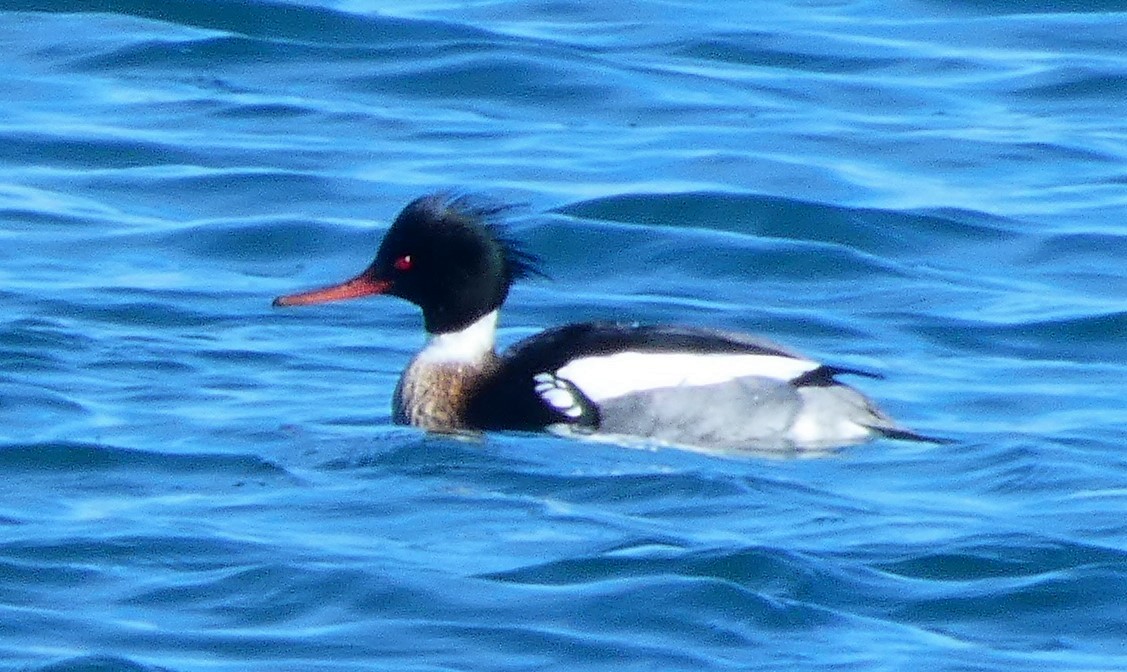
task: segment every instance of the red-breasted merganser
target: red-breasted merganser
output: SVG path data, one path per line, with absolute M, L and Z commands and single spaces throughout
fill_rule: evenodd
M 305 305 L 385 293 L 419 305 L 429 339 L 403 372 L 392 400 L 394 422 L 439 431 L 480 430 L 550 430 L 632 436 L 669 443 L 715 449 L 824 448 L 857 443 L 879 436 L 912 440 L 931 440 L 897 425 L 860 392 L 836 380 L 839 374 L 872 375 L 856 370 L 824 365 L 770 342 L 744 334 L 694 328 L 593 322 L 556 327 L 521 341 L 500 356 L 494 351 L 498 312 L 515 280 L 539 274 L 538 259 L 506 236 L 501 221 L 508 207 L 468 197 L 437 194 L 418 198 L 405 207 L 388 230 L 371 265 L 355 278 L 331 287 L 279 297 L 274 306 Z

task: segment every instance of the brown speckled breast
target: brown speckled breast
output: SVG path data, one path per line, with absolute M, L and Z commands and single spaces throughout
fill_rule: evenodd
M 450 431 L 473 429 L 464 422 L 467 401 L 475 391 L 480 381 L 492 374 L 498 364 L 496 354 L 490 353 L 482 362 L 475 363 L 455 362 L 428 362 L 416 357 L 402 374 L 393 398 L 393 421 L 400 424 L 408 424 L 432 431 Z

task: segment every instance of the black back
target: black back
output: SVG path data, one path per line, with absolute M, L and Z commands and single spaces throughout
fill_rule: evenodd
M 547 330 L 514 345 L 505 355 L 506 362 L 511 366 L 539 371 L 555 371 L 576 358 L 609 355 L 628 351 L 658 353 L 721 354 L 756 354 L 795 358 L 800 356 L 768 341 L 740 333 L 689 327 L 629 324 L 610 322 L 588 322 L 561 326 Z
M 467 412 L 471 425 L 485 429 L 509 429 L 536 430 L 552 424 L 564 423 L 592 429 L 598 429 L 600 419 L 597 405 L 572 386 L 571 391 L 579 397 L 584 412 L 577 418 L 570 417 L 547 405 L 535 391 L 535 375 L 543 373 L 553 374 L 571 361 L 584 357 L 609 355 L 628 351 L 662 353 L 682 352 L 700 354 L 756 354 L 798 358 L 796 354 L 772 343 L 744 334 L 696 328 L 626 324 L 610 322 L 590 322 L 560 326 L 537 334 L 514 345 L 506 352 L 499 371 L 474 394 Z M 825 374 L 831 378 L 835 370 L 828 370 Z

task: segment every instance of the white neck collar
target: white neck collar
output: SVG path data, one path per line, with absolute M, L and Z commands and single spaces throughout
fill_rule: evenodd
M 496 327 L 498 319 L 498 310 L 494 310 L 463 329 L 459 331 L 432 335 L 418 357 L 429 362 L 452 362 L 471 363 L 478 362 L 494 351 Z

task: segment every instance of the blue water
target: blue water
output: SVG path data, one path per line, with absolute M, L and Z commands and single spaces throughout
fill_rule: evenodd
M 826 670 L 1127 670 L 1127 21 L 1127 2 L 583 2 L 7 0 L 0 4 L 0 624 L 0 671 Z M 759 332 L 826 361 L 885 374 L 855 382 L 905 425 L 954 440 L 949 446 L 878 441 L 817 459 L 740 458 L 502 434 L 457 441 L 389 425 L 389 400 L 398 372 L 423 340 L 416 308 L 389 298 L 282 311 L 269 307 L 274 295 L 346 278 L 368 263 L 384 227 L 410 198 L 439 189 L 473 190 L 526 205 L 512 227 L 552 276 L 516 287 L 502 321 L 505 344 L 553 324 L 592 318 L 688 323 Z

